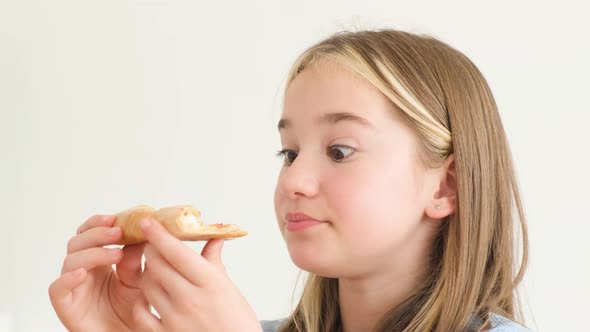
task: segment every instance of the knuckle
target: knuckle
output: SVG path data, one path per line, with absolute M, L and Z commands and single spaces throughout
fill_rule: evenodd
M 202 302 L 201 304 L 198 297 L 184 296 L 181 300 L 180 302 L 181 306 L 187 310 L 192 313 L 197 313 L 202 311 L 203 307 Z

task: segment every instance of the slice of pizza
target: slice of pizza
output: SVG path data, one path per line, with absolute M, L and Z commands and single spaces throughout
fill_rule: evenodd
M 233 224 L 205 224 L 201 219 L 201 212 L 197 209 L 190 205 L 180 205 L 162 208 L 157 210 L 147 205 L 139 205 L 121 212 L 117 214 L 117 218 L 113 226 L 116 227 L 121 227 L 123 234 L 122 240 L 117 243 L 122 245 L 135 244 L 146 242 L 146 239 L 140 227 L 141 220 L 148 218 L 155 220 L 161 224 L 173 235 L 183 241 L 195 241 L 213 239 L 217 238 L 224 239 L 231 239 L 244 236 L 249 234 L 238 226 Z

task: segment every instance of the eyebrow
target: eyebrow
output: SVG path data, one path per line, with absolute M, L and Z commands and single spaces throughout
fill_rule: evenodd
M 319 118 L 319 123 L 324 123 L 335 124 L 344 121 L 348 121 L 360 124 L 364 126 L 372 127 L 372 124 L 366 119 L 352 113 L 348 112 L 336 112 L 334 113 L 328 113 Z M 278 123 L 278 130 L 286 129 L 291 126 L 292 122 L 290 120 L 282 118 Z

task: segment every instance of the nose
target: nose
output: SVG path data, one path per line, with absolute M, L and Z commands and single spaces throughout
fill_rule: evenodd
M 278 187 L 282 194 L 294 199 L 305 197 L 314 197 L 318 192 L 319 187 L 318 180 L 319 167 L 312 162 L 309 158 L 304 160 L 304 156 L 300 153 L 295 160 L 290 166 L 284 168 L 279 176 Z

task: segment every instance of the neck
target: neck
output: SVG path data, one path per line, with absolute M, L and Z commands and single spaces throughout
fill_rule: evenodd
M 397 306 L 409 297 L 416 286 L 411 280 L 405 280 L 385 278 L 374 278 L 376 279 L 363 281 L 339 279 L 339 289 L 340 311 L 343 329 L 344 332 L 350 332 L 371 331 L 382 317 L 391 309 Z
M 426 273 L 430 254 L 430 246 L 416 246 L 397 253 L 387 258 L 387 265 L 382 262 L 380 270 L 351 278 L 343 277 L 339 278 L 339 290 L 340 312 L 342 322 L 343 332 L 351 332 L 372 331 L 376 325 L 387 312 L 396 307 L 409 298 L 418 288 Z

